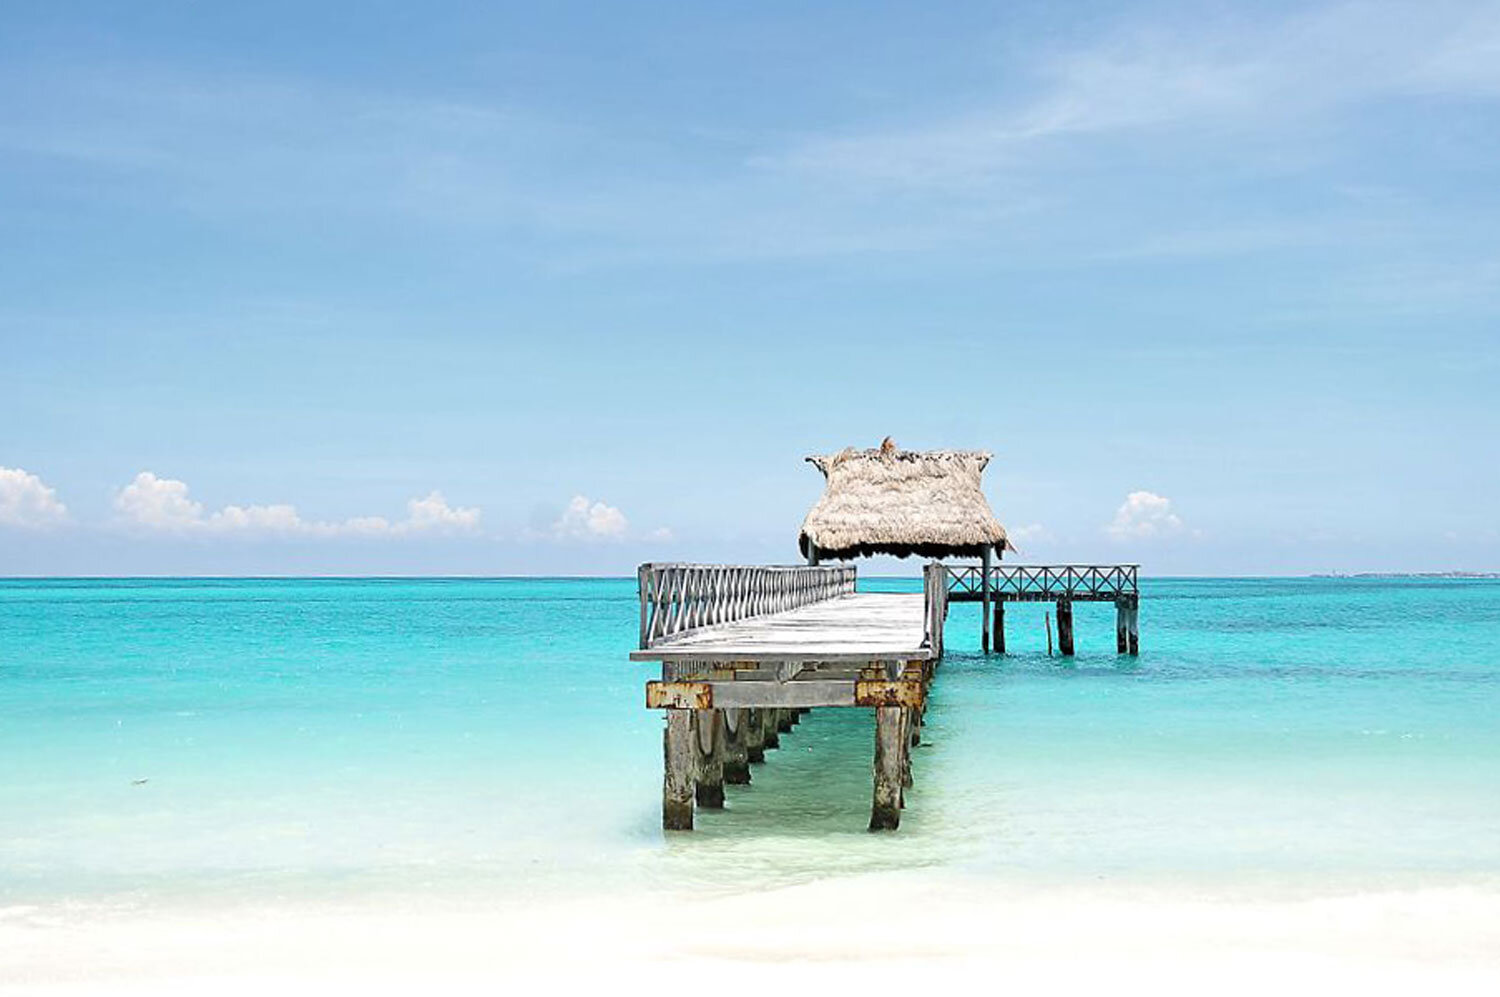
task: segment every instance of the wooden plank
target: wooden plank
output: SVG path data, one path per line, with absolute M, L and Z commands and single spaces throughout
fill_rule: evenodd
M 854 693 L 854 705 L 874 707 L 899 706 L 905 708 L 916 708 L 921 706 L 926 699 L 922 681 L 912 681 L 860 680 L 855 682 Z
M 733 622 L 688 632 L 631 653 L 632 660 L 738 662 L 777 661 L 785 662 L 931 659 L 936 652 L 924 643 L 924 597 L 920 594 L 883 594 L 861 593 L 847 595 L 780 613 Z
M 657 681 L 653 680 L 646 683 L 646 706 L 650 709 L 711 709 L 714 704 L 711 683 L 700 681 Z

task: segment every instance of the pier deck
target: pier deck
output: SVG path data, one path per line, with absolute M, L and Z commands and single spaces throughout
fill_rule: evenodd
M 935 650 L 926 644 L 923 594 L 849 593 L 791 610 L 692 630 L 631 654 L 632 660 L 723 662 L 727 661 L 826 662 L 902 662 L 935 658 Z

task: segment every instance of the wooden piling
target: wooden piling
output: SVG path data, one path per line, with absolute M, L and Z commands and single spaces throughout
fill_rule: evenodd
M 1005 602 L 997 600 L 993 606 L 992 639 L 995 652 L 1001 654 L 1006 654 L 1005 623 Z
M 667 830 L 692 830 L 694 805 L 694 736 L 692 711 L 685 709 L 667 709 L 664 739 L 663 828 Z
M 870 830 L 894 830 L 899 827 L 904 769 L 904 759 L 908 751 L 903 730 L 902 707 L 876 707 L 875 712 L 875 748 L 873 769 L 874 783 Z
M 1044 613 L 1044 623 L 1046 632 L 1047 646 L 1047 652 L 1049 657 L 1053 655 L 1053 641 L 1051 619 L 1051 613 Z
M 765 735 L 763 710 L 756 708 L 751 708 L 744 711 L 742 722 L 745 729 L 747 763 L 763 763 L 765 759 Z
M 695 710 L 696 736 L 693 740 L 697 751 L 697 769 L 695 775 L 695 796 L 698 807 L 708 809 L 722 809 L 724 805 L 724 759 L 725 755 L 722 710 Z
M 751 776 L 749 767 L 747 725 L 748 727 L 747 709 L 725 709 L 723 713 L 725 736 L 724 783 L 731 785 L 742 785 L 751 783 Z
M 991 548 L 986 546 L 981 551 L 982 587 L 982 605 L 981 609 L 982 629 L 982 653 L 989 654 L 991 646 L 991 622 L 990 618 L 991 596 Z
M 773 708 L 764 708 L 760 711 L 762 723 L 762 742 L 764 750 L 772 750 L 780 748 L 778 710 Z
M 1116 600 L 1116 624 L 1117 654 L 1127 654 L 1129 649 L 1128 634 L 1128 609 L 1126 600 Z
M 779 733 L 789 733 L 795 724 L 791 709 L 778 709 L 774 711 L 776 718 L 776 728 Z
M 1139 654 L 1138 620 L 1139 604 L 1138 598 L 1130 600 L 1130 605 L 1128 609 L 1127 622 L 1128 653 L 1133 656 Z
M 1071 600 L 1059 600 L 1056 604 L 1057 612 L 1058 638 L 1058 645 L 1060 653 L 1065 656 L 1074 656 L 1073 606 Z

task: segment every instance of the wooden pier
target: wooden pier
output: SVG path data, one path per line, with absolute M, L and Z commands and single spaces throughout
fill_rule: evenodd
M 900 451 L 888 436 L 878 448 L 807 457 L 826 478 L 826 489 L 803 522 L 796 543 L 807 565 L 780 567 L 647 563 L 639 570 L 640 630 L 634 660 L 661 662 L 661 679 L 647 682 L 646 706 L 665 711 L 663 825 L 668 830 L 692 829 L 695 807 L 724 807 L 726 784 L 745 783 L 805 711 L 816 707 L 869 707 L 876 717 L 871 830 L 898 828 L 906 787 L 912 786 L 911 747 L 919 743 L 928 690 L 944 651 L 943 633 L 950 602 L 981 602 L 983 651 L 1005 650 L 1004 604 L 1013 601 L 1055 601 L 1063 654 L 1074 652 L 1072 606 L 1075 601 L 1114 601 L 1117 607 L 1117 647 L 1120 653 L 1138 653 L 1136 565 L 1002 567 L 992 563 L 1014 548 L 990 508 L 980 482 L 991 455 L 981 451 Z M 855 567 L 831 563 L 874 554 L 927 557 L 921 594 L 857 593 Z M 979 558 L 979 566 L 948 567 L 941 558 Z
M 951 601 L 983 601 L 985 585 L 978 567 L 950 567 L 936 562 L 925 565 L 921 594 L 856 593 L 856 569 L 849 565 L 776 567 L 647 563 L 639 569 L 640 645 L 632 660 L 661 662 L 661 678 L 646 683 L 646 706 L 665 711 L 663 826 L 671 831 L 692 829 L 695 808 L 722 808 L 726 786 L 750 782 L 752 765 L 764 762 L 805 711 L 819 707 L 864 707 L 875 714 L 874 783 L 870 829 L 896 829 L 912 777 L 910 748 L 919 742 L 928 690 L 944 652 L 944 627 Z M 1012 568 L 989 578 L 995 608 L 1009 601 L 1130 599 L 1133 608 L 1136 591 L 1136 566 Z M 1072 654 L 1071 630 L 1064 647 Z
M 1138 622 L 1138 564 L 1108 565 L 1003 566 L 953 567 L 947 569 L 948 598 L 949 602 L 980 602 L 982 618 L 982 651 L 1005 653 L 1005 603 L 1010 602 L 1055 602 L 1060 654 L 1074 655 L 1073 603 L 1078 602 L 1113 602 L 1116 608 L 1116 653 L 1134 655 L 1139 653 Z

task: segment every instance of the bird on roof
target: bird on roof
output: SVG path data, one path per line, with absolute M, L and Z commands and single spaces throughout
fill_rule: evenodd
M 887 435 L 880 445 L 880 451 L 882 456 L 891 456 L 896 452 L 897 448 L 891 436 Z

